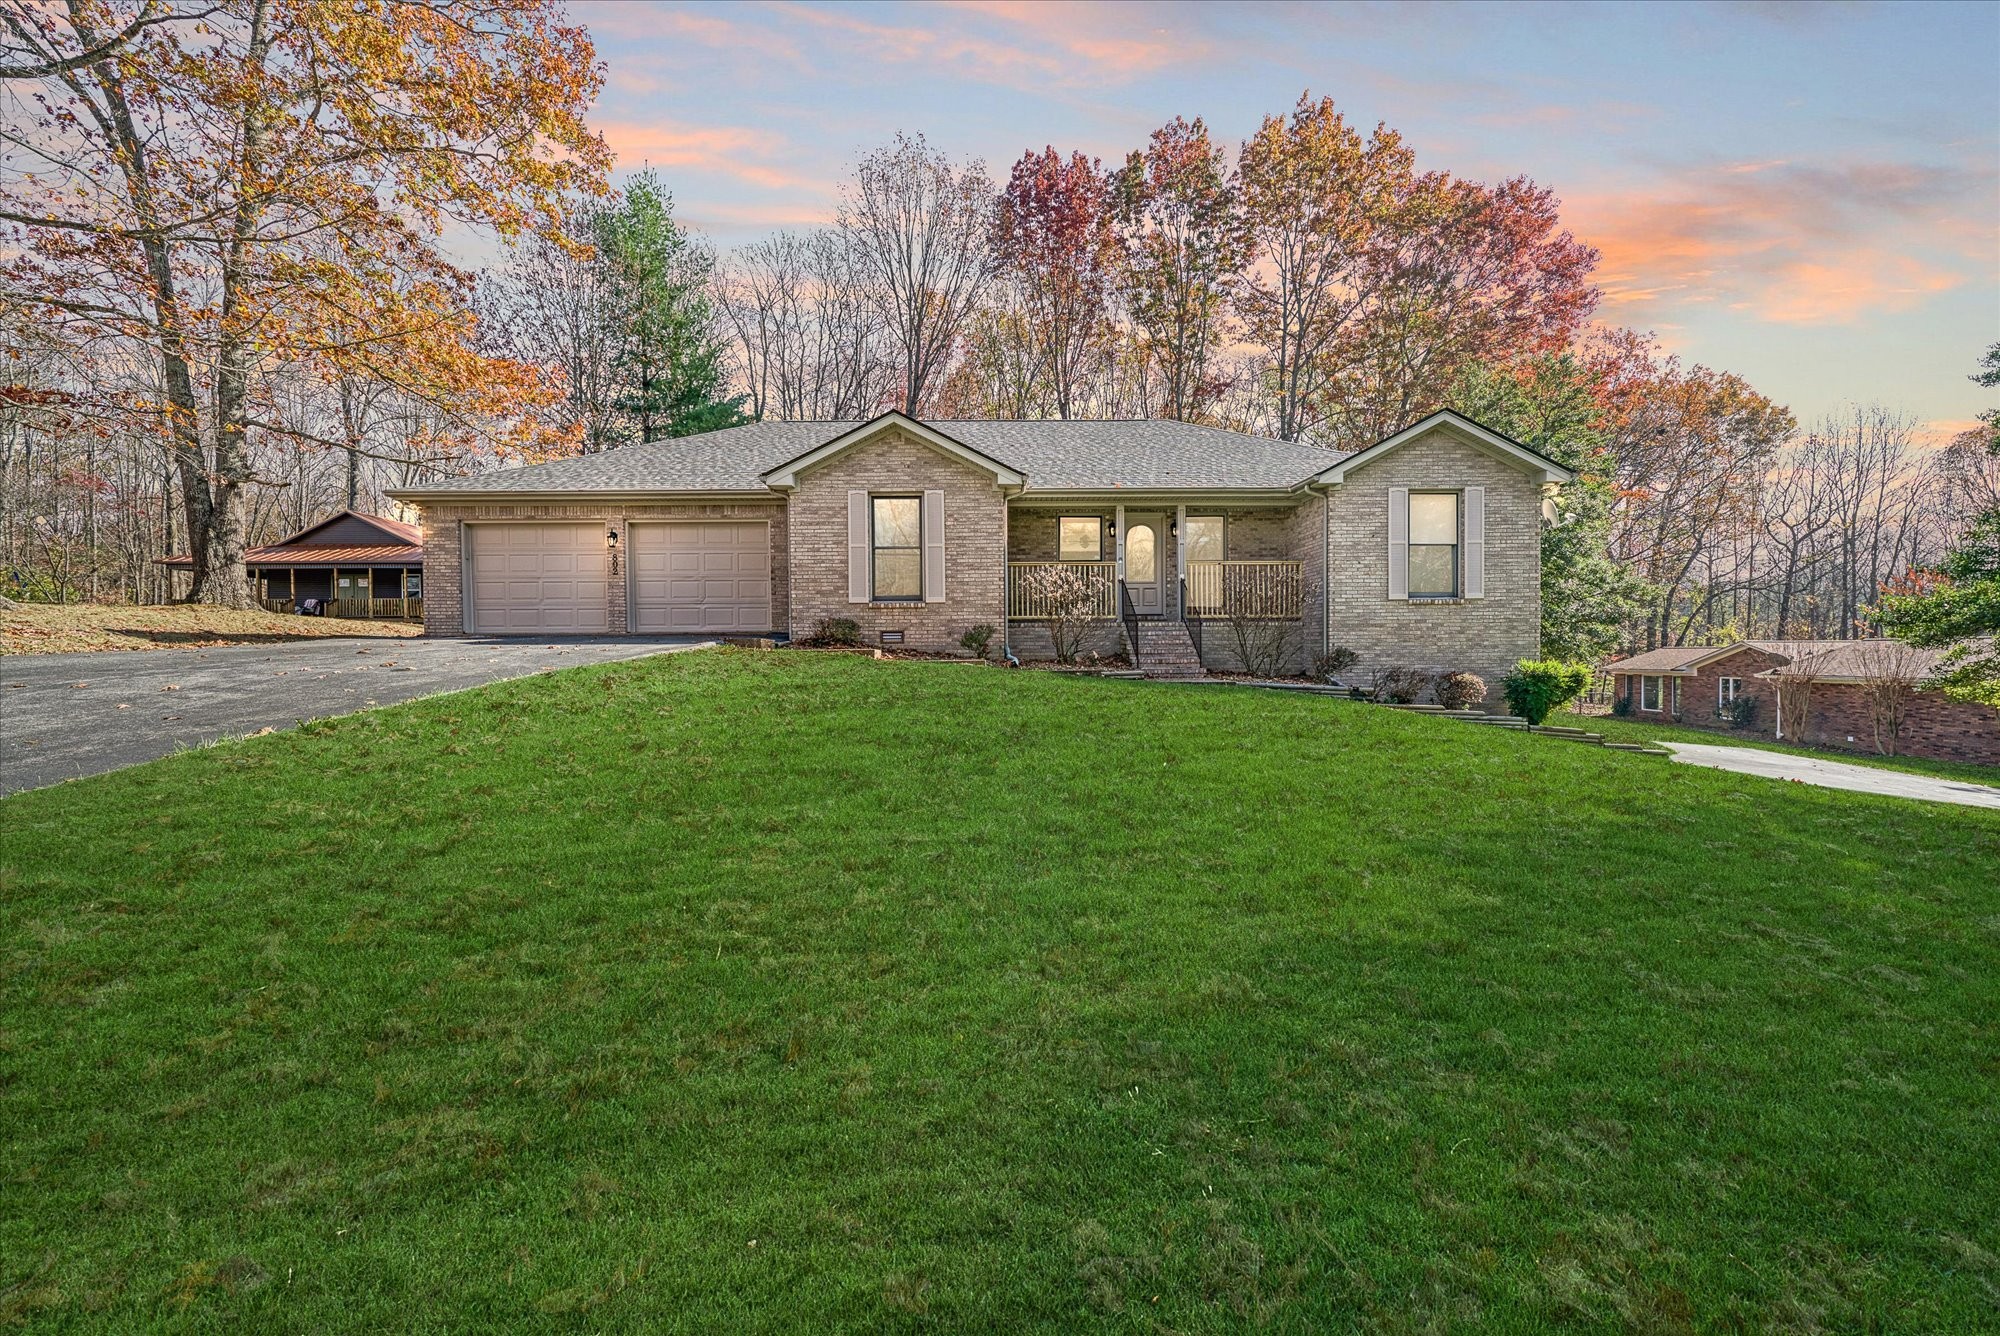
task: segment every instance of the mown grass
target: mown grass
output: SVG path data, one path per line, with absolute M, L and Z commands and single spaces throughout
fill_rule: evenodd
M 1803 788 L 1313 697 L 794 653 L 706 652 L 548 675 L 306 727 L 0 801 L 0 1312 L 52 1330 L 1237 1330 L 1969 1330 L 1999 1321 L 2000 815 Z
M 1580 715 L 1565 713 L 1549 717 L 1549 723 L 1583 728 L 1604 734 L 1609 740 L 1641 742 L 1660 740 L 1717 746 L 1743 746 L 1824 760 L 1974 782 L 1991 786 L 2000 786 L 2000 766 L 1795 745 L 1733 730 L 1703 728 L 1604 715 Z

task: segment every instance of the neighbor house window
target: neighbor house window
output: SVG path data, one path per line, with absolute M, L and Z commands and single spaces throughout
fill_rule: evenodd
M 1411 492 L 1409 499 L 1408 595 L 1412 598 L 1453 598 L 1458 596 L 1459 546 L 1459 494 L 1452 492 Z
M 1647 711 L 1659 711 L 1661 706 L 1663 679 L 1659 676 L 1642 676 L 1640 680 L 1640 709 Z
M 912 496 L 872 497 L 873 598 L 877 600 L 917 600 L 922 598 L 921 498 Z
M 1740 679 L 1733 677 L 1722 677 L 1718 683 L 1718 709 L 1725 710 L 1737 700 L 1740 693 Z
M 1058 521 L 1058 559 L 1064 562 L 1097 562 L 1102 560 L 1103 544 L 1102 540 L 1103 522 L 1101 517 L 1085 516 L 1081 517 L 1061 517 Z
M 420 597 L 422 592 L 422 577 L 421 572 L 413 571 L 406 571 L 404 577 L 404 596 L 410 598 Z

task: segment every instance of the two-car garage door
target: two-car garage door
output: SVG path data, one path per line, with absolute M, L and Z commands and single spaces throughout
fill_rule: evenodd
M 630 570 L 630 629 L 642 633 L 758 632 L 773 630 L 769 530 L 765 521 L 634 523 L 627 529 Z M 605 525 L 596 521 L 486 524 L 469 525 L 471 631 L 478 634 L 603 634 L 609 629 L 608 594 L 610 579 Z

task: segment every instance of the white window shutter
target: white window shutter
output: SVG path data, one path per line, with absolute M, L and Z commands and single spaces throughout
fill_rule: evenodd
M 923 581 L 924 601 L 933 603 L 945 601 L 945 551 L 944 492 L 940 490 L 926 490 L 923 496 L 922 518 L 923 564 Z
M 849 490 L 848 496 L 849 601 L 853 604 L 870 602 L 871 584 L 870 558 L 871 554 L 871 535 L 868 492 L 861 490 Z
M 1463 493 L 1463 545 L 1462 570 L 1463 596 L 1468 599 L 1484 598 L 1484 488 L 1480 486 L 1467 486 Z
M 1389 488 L 1388 557 L 1388 597 L 1392 600 L 1408 600 L 1409 488 Z

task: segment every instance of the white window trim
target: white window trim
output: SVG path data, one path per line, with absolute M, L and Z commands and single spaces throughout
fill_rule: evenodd
M 1414 503 L 1419 496 L 1451 496 L 1454 500 L 1455 522 L 1452 549 L 1452 590 L 1448 593 L 1419 593 L 1406 587 L 1405 597 L 1412 602 L 1455 602 L 1465 599 L 1466 497 L 1464 489 L 1429 487 L 1408 489 L 1404 500 L 1406 515 L 1404 532 L 1407 536 L 1413 533 L 1412 519 Z M 1404 543 L 1406 551 L 1420 546 L 1429 547 L 1444 545 L 1416 543 L 1413 537 L 1406 537 Z
M 1734 677 L 1719 677 L 1718 684 L 1717 705 L 1719 710 L 1725 708 L 1741 696 L 1741 679 Z
M 1661 713 L 1664 702 L 1664 678 L 1658 675 L 1641 675 L 1639 687 L 1639 709 L 1643 712 Z M 1649 685 L 1654 703 L 1650 705 L 1646 704 Z
M 1228 561 L 1229 529 L 1228 515 L 1221 513 L 1209 513 L 1205 514 L 1191 512 L 1186 515 L 1186 525 L 1181 533 L 1175 536 L 1176 545 L 1186 544 L 1190 538 L 1187 528 L 1197 521 L 1213 520 L 1221 526 L 1222 544 L 1222 556 L 1205 560 Z M 1191 556 L 1187 560 L 1197 560 Z
M 1074 514 L 1063 514 L 1057 516 L 1056 553 L 1058 562 L 1073 563 L 1098 563 L 1104 560 L 1104 544 L 1105 518 L 1100 515 Z M 1091 520 L 1097 525 L 1097 552 L 1095 556 L 1084 558 L 1068 557 L 1063 554 L 1062 541 L 1062 525 L 1069 520 Z
M 924 602 L 923 560 L 925 552 L 926 526 L 924 522 L 924 503 L 922 493 L 887 492 L 869 494 L 868 564 L 869 600 L 871 604 L 905 605 Z M 883 549 L 877 540 L 876 525 L 876 502 L 884 500 L 912 500 L 916 502 L 918 515 L 918 540 L 915 548 L 895 547 L 887 549 L 893 551 L 914 551 L 918 554 L 919 588 L 917 595 L 882 595 L 877 588 L 877 558 Z

